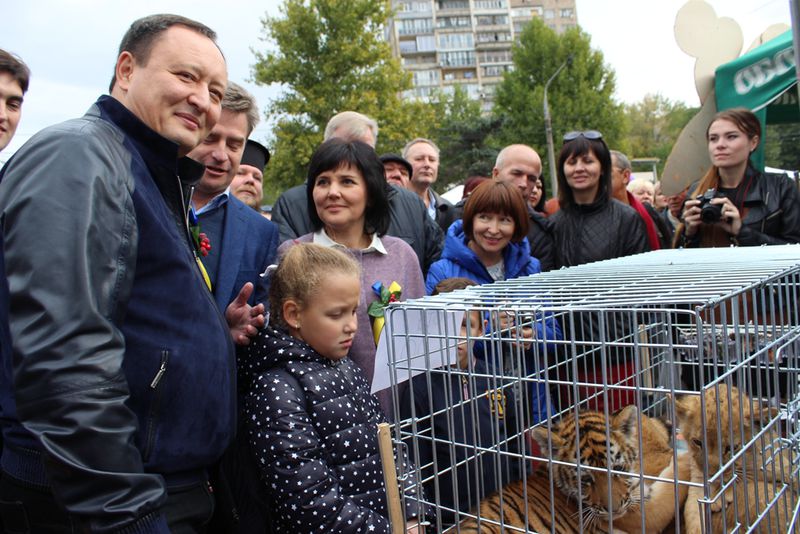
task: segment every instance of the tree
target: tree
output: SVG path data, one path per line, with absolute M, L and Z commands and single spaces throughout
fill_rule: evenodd
M 276 193 L 303 181 L 310 156 L 321 141 L 326 123 L 336 113 L 347 110 L 358 111 L 376 119 L 379 124 L 378 152 L 384 147 L 396 147 L 412 137 L 428 135 L 435 123 L 431 107 L 423 102 L 401 100 L 401 92 L 411 87 L 410 75 L 404 72 L 398 60 L 394 58 L 383 34 L 390 12 L 389 2 L 385 0 L 285 0 L 279 17 L 268 17 L 263 20 L 265 40 L 274 42 L 277 51 L 257 52 L 253 73 L 255 81 L 260 84 L 282 83 L 283 93 L 268 105 L 268 113 L 276 122 L 272 149 L 273 157 L 266 171 L 265 198 L 271 198 Z
M 655 157 L 660 159 L 658 171 L 661 172 L 674 144 L 683 128 L 697 112 L 698 108 L 689 108 L 682 102 L 673 102 L 659 94 L 648 94 L 643 97 L 642 101 L 624 106 L 625 112 L 625 120 L 628 133 L 626 142 L 622 146 L 627 155 L 632 158 L 643 157 Z
M 543 108 L 544 86 L 548 80 L 565 61 L 566 66 L 550 85 L 548 91 L 548 102 L 551 113 L 554 143 L 559 147 L 561 136 L 568 131 L 592 129 L 601 131 L 609 146 L 617 146 L 621 139 L 623 128 L 622 107 L 614 101 L 615 73 L 604 64 L 602 53 L 591 48 L 590 37 L 578 28 L 572 28 L 559 35 L 542 21 L 535 18 L 525 27 L 513 49 L 514 70 L 506 73 L 496 92 L 494 112 L 503 121 L 499 136 L 505 144 L 524 143 L 538 149 L 546 165 L 546 141 Z
M 766 165 L 773 167 L 789 170 L 800 170 L 800 151 L 797 146 L 800 146 L 800 123 L 790 123 L 786 124 L 770 124 L 766 126 L 766 130 L 762 142 L 764 145 Z
M 449 95 L 442 93 L 435 95 L 431 103 L 436 117 L 441 121 L 432 136 L 440 149 L 440 168 L 436 188 L 439 192 L 447 190 L 449 185 L 461 183 L 470 176 L 476 175 L 489 176 L 498 153 L 497 142 L 491 139 L 499 124 L 499 119 L 482 115 L 480 102 L 469 98 L 465 90 L 459 86 L 455 86 L 453 93 Z

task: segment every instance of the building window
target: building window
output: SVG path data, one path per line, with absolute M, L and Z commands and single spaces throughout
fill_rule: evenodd
M 504 26 L 508 24 L 508 17 L 505 15 L 481 15 L 476 17 L 476 26 L 483 26 L 502 25 Z
M 430 18 L 421 18 L 417 19 L 401 19 L 397 21 L 398 25 L 398 31 L 400 35 L 410 35 L 424 33 L 432 33 L 433 29 L 433 20 Z
M 475 78 L 475 72 L 470 70 L 463 72 L 463 78 L 467 79 L 471 79 Z
M 469 49 L 474 47 L 474 39 L 472 33 L 445 33 L 443 34 L 439 34 L 439 50 L 465 49 Z
M 439 70 L 421 70 L 419 71 L 412 71 L 413 81 L 414 86 L 418 86 L 439 85 Z
M 402 54 L 415 53 L 417 50 L 417 43 L 414 39 L 410 41 L 399 41 L 399 45 L 400 53 Z
M 395 4 L 395 7 L 398 12 L 428 12 L 431 10 L 431 6 L 430 2 L 424 1 L 406 1 Z
M 573 10 L 568 8 L 564 9 L 561 9 L 561 13 L 560 14 L 562 18 L 571 18 L 573 15 Z
M 471 25 L 470 17 L 466 16 L 454 16 L 452 17 L 437 17 L 436 27 L 440 29 L 461 28 L 470 27 Z
M 441 53 L 439 62 L 440 66 L 447 67 L 474 66 L 475 64 L 475 55 L 473 51 L 459 51 L 455 52 L 447 52 Z
M 481 51 L 479 55 L 480 60 L 482 64 L 491 63 L 502 63 L 511 61 L 511 54 L 510 50 L 489 50 L 485 51 Z
M 472 83 L 470 84 L 463 84 L 462 86 L 466 91 L 468 96 L 472 99 L 476 99 L 481 97 L 481 87 L 477 84 Z
M 507 9 L 507 4 L 506 0 L 474 0 L 474 8 L 479 10 L 498 9 Z
M 477 34 L 477 40 L 479 43 L 496 42 L 506 42 L 511 41 L 511 36 L 509 32 L 483 32 Z
M 430 51 L 436 51 L 436 46 L 435 37 L 432 35 L 425 35 L 416 37 L 417 50 L 421 52 Z
M 503 72 L 507 71 L 509 66 L 503 65 L 490 65 L 483 68 L 483 76 L 490 77 L 495 77 L 502 76 Z
M 468 9 L 469 9 L 469 2 L 466 0 L 437 0 L 437 6 L 438 10 Z

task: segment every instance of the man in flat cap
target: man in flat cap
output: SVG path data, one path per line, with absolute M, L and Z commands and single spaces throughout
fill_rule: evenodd
M 402 157 L 396 154 L 389 153 L 379 157 L 384 166 L 385 173 L 385 177 L 388 183 L 407 189 L 409 185 L 413 171 L 411 164 Z
M 254 140 L 248 139 L 241 160 L 238 171 L 230 185 L 230 193 L 250 207 L 260 213 L 263 196 L 263 171 L 270 159 L 270 154 L 267 148 Z

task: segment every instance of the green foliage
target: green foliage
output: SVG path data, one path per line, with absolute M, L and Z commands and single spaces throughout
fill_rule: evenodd
M 435 114 L 440 121 L 432 137 L 440 148 L 440 168 L 436 188 L 440 192 L 446 191 L 451 185 L 461 183 L 470 176 L 477 175 L 489 176 L 491 172 L 498 150 L 492 146 L 497 143 L 491 139 L 500 122 L 496 118 L 482 116 L 480 102 L 470 99 L 463 88 L 456 86 L 452 95 L 436 94 L 431 103 Z
M 410 75 L 403 71 L 398 60 L 394 58 L 383 34 L 390 13 L 389 0 L 285 0 L 279 17 L 268 17 L 263 20 L 265 40 L 276 44 L 276 51 L 257 52 L 253 75 L 258 84 L 282 84 L 282 94 L 269 104 L 267 113 L 277 120 L 272 160 L 266 170 L 265 183 L 270 185 L 265 190 L 265 198 L 303 181 L 308 162 L 314 149 L 322 141 L 325 124 L 336 113 L 348 110 L 358 111 L 377 120 L 380 126 L 378 153 L 386 147 L 395 147 L 413 137 L 429 135 L 434 118 L 429 106 L 423 103 L 402 100 L 399 93 L 411 86 Z
M 533 19 L 525 28 L 513 50 L 514 70 L 506 73 L 496 92 L 494 112 L 502 122 L 499 138 L 503 145 L 514 143 L 528 144 L 539 151 L 546 167 L 546 140 L 543 108 L 544 86 L 549 79 L 565 61 L 566 66 L 551 83 L 548 90 L 548 101 L 552 123 L 554 143 L 557 151 L 564 133 L 574 130 L 596 129 L 601 131 L 609 146 L 618 146 L 622 138 L 624 124 L 621 106 L 614 101 L 615 73 L 604 64 L 602 53 L 591 48 L 590 37 L 578 28 L 572 28 L 559 35 L 538 19 Z
M 765 161 L 767 166 L 789 170 L 800 170 L 800 124 L 796 123 L 784 124 L 767 125 L 766 130 L 765 139 L 763 140 L 765 152 Z
M 658 171 L 661 172 L 676 140 L 684 127 L 699 110 L 698 108 L 690 108 L 681 102 L 673 102 L 659 94 L 648 94 L 639 102 L 624 106 L 626 123 L 628 134 L 626 142 L 622 144 L 622 151 L 631 158 L 654 157 L 659 158 Z

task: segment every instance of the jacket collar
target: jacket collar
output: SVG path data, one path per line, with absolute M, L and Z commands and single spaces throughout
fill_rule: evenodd
M 96 105 L 99 109 L 102 117 L 111 122 L 121 129 L 130 141 L 135 144 L 136 148 L 148 164 L 171 170 L 175 174 L 179 176 L 184 183 L 193 185 L 199 181 L 206 169 L 203 165 L 187 157 L 178 157 L 178 145 L 150 128 L 120 102 L 111 96 L 103 95 L 97 100 Z
M 475 273 L 488 272 L 477 256 L 468 246 L 468 240 L 464 232 L 462 219 L 457 219 L 449 228 L 446 236 L 444 249 L 441 258 L 450 260 Z M 530 259 L 529 241 L 525 238 L 520 242 L 509 242 L 503 252 L 503 257 L 506 279 L 514 278 L 520 275 L 523 269 Z

